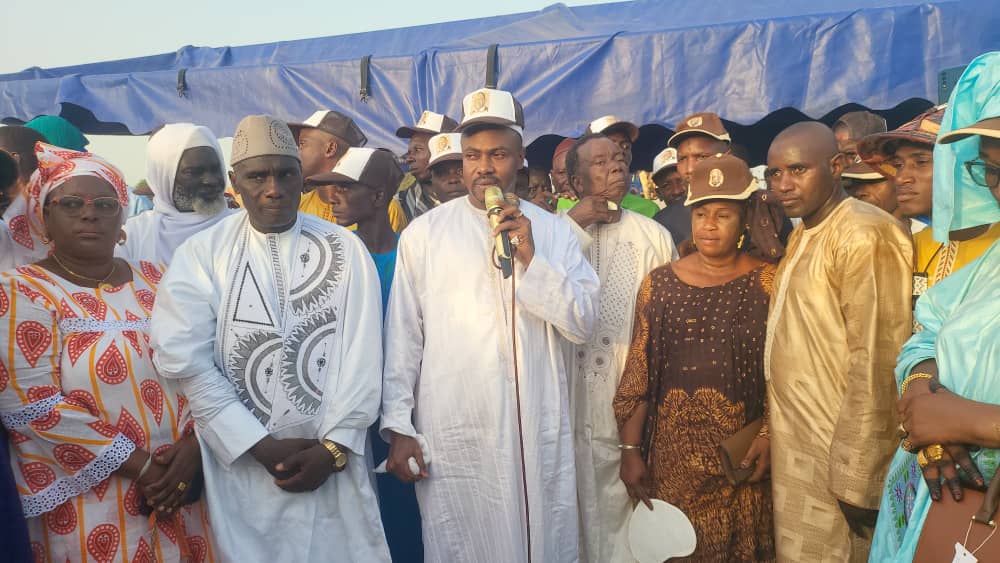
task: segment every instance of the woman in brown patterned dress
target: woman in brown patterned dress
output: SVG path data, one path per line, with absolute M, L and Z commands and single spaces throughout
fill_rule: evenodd
M 689 517 L 697 534 L 697 548 L 689 561 L 774 561 L 771 492 L 766 477 L 771 460 L 766 420 L 742 464 L 756 468 L 749 479 L 735 487 L 726 479 L 716 449 L 721 442 L 767 413 L 763 362 L 765 328 L 774 267 L 742 251 L 749 199 L 756 194 L 756 185 L 744 161 L 728 155 L 718 155 L 698 163 L 692 176 L 687 205 L 692 208 L 692 238 L 697 251 L 674 263 L 657 268 L 644 279 L 637 301 L 634 334 L 627 364 L 613 404 L 622 440 L 621 477 L 633 499 L 647 501 L 651 496 L 674 504 Z

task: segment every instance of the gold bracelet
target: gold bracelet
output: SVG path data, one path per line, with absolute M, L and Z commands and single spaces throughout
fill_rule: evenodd
M 641 446 L 639 445 L 623 444 L 619 444 L 618 447 L 621 450 L 637 450 L 641 449 Z
M 915 380 L 926 379 L 933 379 L 936 377 L 934 375 L 926 373 L 919 372 L 917 373 L 911 373 L 908 377 L 904 379 L 900 387 L 900 392 L 899 397 L 902 397 L 905 393 L 909 384 Z

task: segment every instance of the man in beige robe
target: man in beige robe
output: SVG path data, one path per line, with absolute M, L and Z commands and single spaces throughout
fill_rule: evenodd
M 888 213 L 847 196 L 839 185 L 844 160 L 829 127 L 813 122 L 793 125 L 778 136 L 768 152 L 768 183 L 789 216 L 803 219 L 791 236 L 785 257 L 778 270 L 770 310 L 765 351 L 765 371 L 768 382 L 776 548 L 779 561 L 866 561 L 887 467 L 898 441 L 895 420 L 896 388 L 893 373 L 895 359 L 910 332 L 910 297 L 911 243 Z

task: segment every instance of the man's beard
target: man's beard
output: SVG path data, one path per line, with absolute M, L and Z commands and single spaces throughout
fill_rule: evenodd
M 183 213 L 195 213 L 202 216 L 208 217 L 212 217 L 224 210 L 227 206 L 225 197 L 222 193 L 217 198 L 205 199 L 197 196 L 189 197 L 178 193 L 174 198 L 174 208 Z
M 193 212 L 206 217 L 212 217 L 219 214 L 227 208 L 227 203 L 224 195 L 220 195 L 213 199 L 205 199 L 198 197 L 193 198 L 191 205 Z

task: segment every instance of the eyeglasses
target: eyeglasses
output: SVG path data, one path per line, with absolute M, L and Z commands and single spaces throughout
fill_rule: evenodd
M 965 162 L 966 169 L 973 180 L 978 185 L 992 189 L 996 189 L 1000 183 L 1000 167 L 994 166 L 977 159 Z
M 112 217 L 118 215 L 121 210 L 121 205 L 117 198 L 108 196 L 92 198 L 85 198 L 78 196 L 67 195 L 59 198 L 50 199 L 46 205 L 56 207 L 64 214 L 71 217 L 77 217 L 81 215 L 84 208 L 88 204 L 93 207 L 96 215 L 103 217 Z

